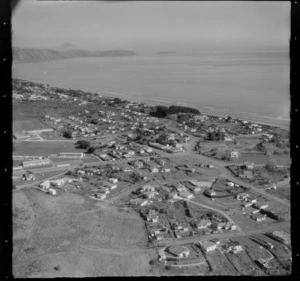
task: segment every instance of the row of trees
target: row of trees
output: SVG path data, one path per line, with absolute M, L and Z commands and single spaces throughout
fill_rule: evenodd
M 181 113 L 188 113 L 197 114 L 201 114 L 199 110 L 193 108 L 180 106 L 169 106 L 171 107 L 164 106 L 160 106 L 160 105 L 156 107 L 156 111 L 151 113 L 151 115 L 156 117 L 163 118 L 167 117 L 169 115 Z

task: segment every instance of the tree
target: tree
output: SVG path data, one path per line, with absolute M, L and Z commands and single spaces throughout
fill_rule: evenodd
M 167 116 L 168 112 L 168 107 L 164 106 L 157 106 L 155 115 L 158 117 L 163 118 L 165 118 Z
M 90 148 L 90 143 L 88 141 L 84 140 L 78 140 L 76 144 L 77 144 L 77 148 L 87 149 Z
M 72 138 L 72 132 L 68 130 L 66 131 L 64 131 L 63 134 L 64 137 L 69 139 Z
M 92 119 L 91 122 L 93 124 L 98 124 L 98 120 L 96 119 Z
M 89 147 L 87 152 L 91 154 L 95 152 L 93 151 L 97 150 L 93 147 Z
M 270 172 L 275 172 L 276 170 L 276 163 L 269 161 L 270 162 L 265 165 L 266 170 L 268 170 Z

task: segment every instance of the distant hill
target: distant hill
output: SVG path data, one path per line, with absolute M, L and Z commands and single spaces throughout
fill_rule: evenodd
M 59 51 L 63 51 L 61 52 L 68 51 L 76 49 L 79 49 L 73 44 L 69 43 L 65 43 L 61 45 L 56 49 Z
M 155 54 L 176 54 L 176 51 L 160 51 L 162 52 L 158 52 Z
M 74 49 L 70 50 L 62 51 L 51 49 L 45 49 L 25 48 L 13 47 L 13 62 L 34 62 L 50 60 L 70 58 L 89 57 L 107 57 L 128 56 L 132 56 L 137 54 L 133 52 L 126 50 L 119 50 L 97 51 L 90 51 Z M 69 48 L 70 48 L 72 44 L 68 45 L 63 46 Z

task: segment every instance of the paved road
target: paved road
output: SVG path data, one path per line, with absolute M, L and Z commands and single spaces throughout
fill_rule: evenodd
M 237 237 L 249 236 L 257 234 L 262 234 L 267 232 L 271 232 L 275 230 L 285 229 L 290 227 L 290 223 L 288 222 L 284 222 L 280 223 L 275 223 L 271 225 L 265 227 L 259 228 L 249 231 L 243 232 L 245 231 L 222 233 L 212 234 L 194 237 L 183 239 L 178 239 L 162 241 L 158 241 L 156 245 L 162 246 L 179 245 L 191 243 L 195 243 L 201 241 L 210 240 L 214 238 L 223 239 L 227 239 Z

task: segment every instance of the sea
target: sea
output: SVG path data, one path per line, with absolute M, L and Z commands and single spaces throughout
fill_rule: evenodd
M 262 52 L 257 53 L 195 54 L 191 55 L 173 54 L 164 54 L 142 55 L 122 57 L 108 57 L 67 59 L 30 63 L 14 63 L 12 68 L 13 72 L 13 77 L 32 81 L 46 83 L 54 86 L 73 89 L 79 89 L 99 94 L 105 96 L 114 96 L 139 102 L 143 102 L 151 104 L 188 106 L 199 109 L 201 113 L 222 116 L 230 116 L 244 120 L 275 125 L 289 129 L 290 95 L 289 89 L 290 65 L 289 54 L 285 52 Z

